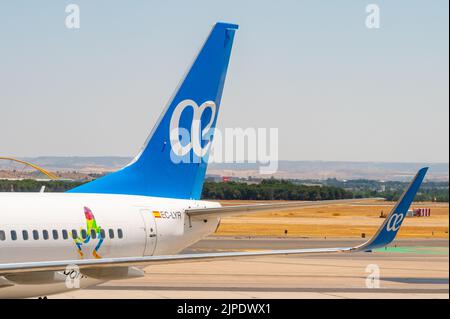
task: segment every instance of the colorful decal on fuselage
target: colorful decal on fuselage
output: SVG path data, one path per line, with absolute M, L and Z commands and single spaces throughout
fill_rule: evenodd
M 95 218 L 92 212 L 88 207 L 84 207 L 84 211 L 86 222 L 86 235 L 85 239 L 81 234 L 84 230 L 80 227 L 80 233 L 77 238 L 73 238 L 74 241 L 77 248 L 77 251 L 81 258 L 84 258 L 84 253 L 83 255 L 82 248 L 83 244 L 88 244 L 91 239 L 92 232 L 96 233 L 96 237 L 98 240 L 97 244 L 91 254 L 97 259 L 102 258 L 98 253 L 98 249 L 99 250 L 104 240 L 104 233 L 101 232 L 101 227 L 97 225 Z

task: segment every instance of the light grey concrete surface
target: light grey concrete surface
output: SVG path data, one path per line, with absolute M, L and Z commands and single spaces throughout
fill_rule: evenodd
M 286 256 L 276 256 L 167 265 L 152 266 L 146 267 L 146 277 L 136 279 L 113 281 L 97 286 L 48 297 L 51 298 L 213 298 L 217 299 L 238 298 L 449 298 L 449 273 L 448 240 L 409 240 L 400 240 L 395 243 L 401 251 L 387 251 L 368 253 Z M 261 238 L 251 239 L 210 238 L 197 243 L 184 252 L 201 252 L 270 249 L 280 249 L 355 245 L 361 240 L 329 239 L 325 240 L 309 239 L 281 239 Z M 367 288 L 366 283 L 369 272 L 378 266 L 380 275 L 379 288 Z M 401 252 L 402 247 L 408 248 Z

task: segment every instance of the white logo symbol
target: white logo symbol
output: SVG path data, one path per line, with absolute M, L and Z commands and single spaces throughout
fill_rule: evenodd
M 401 223 L 404 217 L 404 215 L 400 213 L 394 213 L 390 218 L 387 223 L 386 229 L 388 230 L 386 231 L 397 231 L 401 225 Z
M 379 29 L 380 27 L 380 7 L 376 4 L 368 4 L 366 8 L 366 12 L 370 14 L 367 17 L 365 22 L 368 29 Z
M 66 28 L 71 29 L 79 29 L 80 27 L 80 9 L 79 5 L 75 4 L 70 4 L 66 6 L 65 11 L 65 12 L 69 14 L 66 16 L 65 22 Z
M 192 148 L 194 153 L 194 154 L 201 158 L 207 153 L 210 146 L 210 139 L 202 148 L 202 141 L 205 141 L 210 133 L 210 129 L 214 121 L 216 113 L 216 104 L 212 101 L 207 101 L 199 106 L 195 101 L 187 99 L 179 103 L 174 110 L 170 123 L 170 142 L 174 154 L 181 157 L 189 153 Z M 191 107 L 193 111 L 193 115 L 190 132 L 185 129 L 179 127 L 181 115 L 187 107 Z M 207 108 L 211 108 L 211 114 L 210 119 L 206 126 L 201 131 L 201 119 L 202 115 Z M 182 141 L 186 143 L 182 146 Z M 187 144 L 186 141 L 190 141 Z
M 376 288 L 380 288 L 380 269 L 378 265 L 376 264 L 368 264 L 365 270 L 368 274 L 365 281 L 366 287 L 367 288 L 372 289 Z
M 80 288 L 80 280 L 81 274 L 78 266 L 76 265 L 68 265 L 65 270 L 64 274 L 66 277 L 65 282 L 66 288 L 71 289 L 76 289 Z

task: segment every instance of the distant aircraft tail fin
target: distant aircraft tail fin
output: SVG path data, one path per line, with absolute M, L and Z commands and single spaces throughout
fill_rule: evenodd
M 239 28 L 236 24 L 216 23 L 205 43 L 156 124 L 145 144 L 138 155 L 129 165 L 118 171 L 68 191 L 74 193 L 99 193 L 141 195 L 163 197 L 187 199 L 200 199 L 206 171 L 208 158 L 218 114 L 235 32 Z
M 381 226 L 371 239 L 357 248 L 357 250 L 369 251 L 376 248 L 380 248 L 385 246 L 392 242 L 397 234 L 407 213 L 426 174 L 428 167 L 420 169 L 400 198 L 389 214 L 386 218 Z

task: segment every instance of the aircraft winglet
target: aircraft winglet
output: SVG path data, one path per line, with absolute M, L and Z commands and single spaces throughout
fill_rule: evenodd
M 416 175 L 402 195 L 381 226 L 371 239 L 362 245 L 355 247 L 356 250 L 368 251 L 377 248 L 384 247 L 393 241 L 405 218 L 410 206 L 414 199 L 429 167 L 421 168 Z

